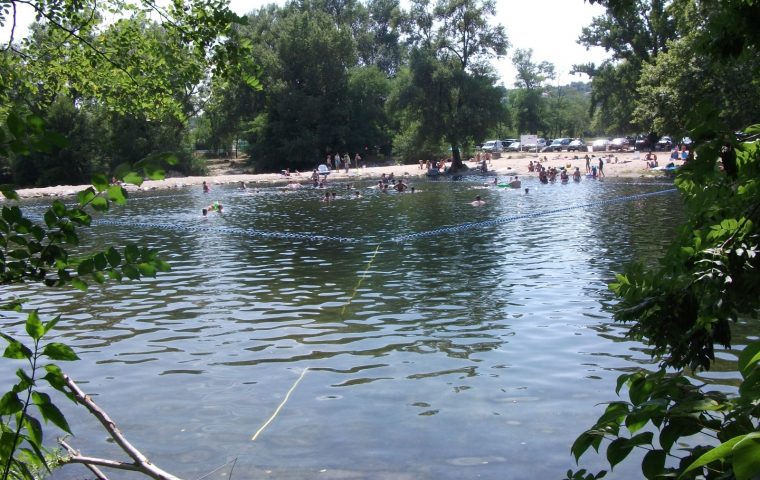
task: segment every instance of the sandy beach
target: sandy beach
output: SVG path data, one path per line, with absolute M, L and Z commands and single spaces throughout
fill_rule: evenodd
M 261 186 L 283 184 L 294 182 L 310 185 L 311 172 L 292 173 L 289 177 L 277 173 L 255 174 L 228 173 L 219 171 L 214 174 L 206 176 L 174 177 L 159 181 L 147 180 L 139 187 L 131 185 L 125 187 L 129 191 L 179 188 L 191 185 L 200 185 L 205 181 L 212 185 L 235 184 L 242 182 L 249 186 Z M 564 166 L 572 171 L 577 167 L 585 174 L 585 153 L 503 153 L 491 160 L 488 169 L 497 173 L 500 177 L 537 175 L 527 169 L 529 162 L 539 160 L 547 168 Z M 600 156 L 605 160 L 604 171 L 605 177 L 610 178 L 622 177 L 629 178 L 655 178 L 668 175 L 664 172 L 647 168 L 643 153 L 637 152 L 589 153 L 592 165 L 598 165 Z M 332 171 L 328 178 L 328 184 L 333 182 L 378 179 L 384 173 L 388 175 L 393 173 L 396 178 L 424 177 L 427 172 L 418 165 L 392 165 L 349 169 L 348 173 Z M 73 196 L 79 191 L 88 187 L 85 185 L 62 185 L 40 188 L 21 189 L 16 192 L 23 198 Z M 656 152 L 660 167 L 669 163 L 667 152 Z M 472 168 L 476 167 L 476 162 L 464 162 Z M 681 165 L 682 161 L 676 161 L 676 165 Z

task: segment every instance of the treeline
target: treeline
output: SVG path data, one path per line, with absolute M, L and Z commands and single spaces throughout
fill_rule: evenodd
M 252 162 L 263 169 L 308 168 L 330 153 L 359 153 L 365 158 L 416 163 L 419 159 L 472 154 L 476 144 L 491 138 L 506 138 L 532 131 L 549 137 L 590 135 L 590 90 L 586 84 L 556 85 L 554 65 L 533 61 L 531 50 L 518 50 L 513 59 L 520 72 L 515 87 L 506 88 L 490 66 L 492 58 L 509 54 L 508 32 L 488 22 L 494 12 L 494 2 L 451 0 L 436 4 L 416 0 L 406 12 L 396 0 L 341 1 L 311 0 L 291 2 L 282 7 L 271 5 L 249 14 L 247 24 L 235 29 L 237 41 L 250 44 L 260 70 L 259 77 L 264 88 L 259 92 L 233 81 L 213 84 L 211 100 L 205 107 L 194 135 L 196 144 L 216 151 L 244 139 Z
M 310 168 L 330 153 L 358 153 L 370 161 L 416 162 L 425 158 L 452 157 L 456 166 L 482 141 L 531 133 L 550 138 L 659 132 L 678 136 L 685 133 L 691 115 L 715 115 L 736 128 L 756 121 L 760 105 L 760 84 L 756 81 L 760 56 L 752 49 L 740 48 L 728 37 L 723 44 L 704 32 L 719 32 L 730 38 L 730 22 L 746 22 L 752 15 L 725 17 L 719 2 L 640 0 L 616 3 L 602 1 L 608 11 L 579 32 L 582 44 L 607 48 L 611 58 L 600 65 L 577 65 L 574 70 L 588 74 L 592 82 L 558 85 L 554 64 L 533 58 L 531 49 L 512 48 L 504 28 L 490 23 L 496 10 L 492 0 L 414 0 L 405 11 L 397 0 L 296 0 L 281 6 L 270 5 L 253 12 L 225 32 L 224 40 L 200 37 L 189 42 L 187 32 L 156 22 L 136 8 L 117 22 L 102 22 L 91 12 L 81 11 L 82 23 L 52 29 L 49 22 L 35 25 L 29 38 L 1 50 L 0 65 L 2 72 L 0 117 L 9 125 L 43 125 L 54 141 L 44 149 L 12 149 L 0 158 L 0 182 L 24 186 L 88 182 L 92 172 L 117 173 L 122 165 L 165 156 L 176 160 L 170 168 L 178 174 L 201 174 L 206 166 L 195 150 L 221 154 L 243 150 L 255 171 Z M 491 65 L 495 57 L 509 55 L 517 72 L 516 79 L 498 79 Z M 724 56 L 704 55 L 704 44 L 737 52 Z M 204 7 L 211 19 L 225 2 L 213 0 Z M 199 52 L 214 51 L 214 68 Z M 10 112 L 25 120 L 8 121 Z
M 38 121 L 47 131 L 45 138 L 60 138 L 41 152 L 19 149 L 0 158 L 0 182 L 26 186 L 87 183 L 94 172 L 115 173 L 122 165 L 165 155 L 177 160 L 170 168 L 178 174 L 203 174 L 204 160 L 192 152 L 203 149 L 221 155 L 241 146 L 257 171 L 310 167 L 333 151 L 357 153 L 370 160 L 412 162 L 422 158 L 469 155 L 480 141 L 532 132 L 548 136 L 589 134 L 589 92 L 583 84 L 553 85 L 553 66 L 532 61 L 530 50 L 519 50 L 513 59 L 522 71 L 514 89 L 503 86 L 490 65 L 494 57 L 508 55 L 509 41 L 504 28 L 489 23 L 495 12 L 493 1 L 451 0 L 434 5 L 423 1 L 413 2 L 407 12 L 394 0 L 343 1 L 311 0 L 291 2 L 282 7 L 272 5 L 253 12 L 228 32 L 223 52 L 217 52 L 230 71 L 225 75 L 208 75 L 192 43 L 177 41 L 181 34 L 137 11 L 114 23 L 101 22 L 98 17 L 64 31 L 47 23 L 35 24 L 29 37 L 2 52 L 2 68 L 5 76 L 1 115 L 7 119 L 8 112 L 37 120 L 16 122 L 28 126 Z M 72 42 L 65 37 L 73 32 L 88 43 Z M 138 69 L 132 61 L 140 55 L 142 60 Z

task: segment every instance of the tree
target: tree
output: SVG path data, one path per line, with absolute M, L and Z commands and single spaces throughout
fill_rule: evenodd
M 600 0 L 591 3 L 599 3 L 607 8 L 607 14 L 594 18 L 590 26 L 584 28 L 578 42 L 588 47 L 595 46 L 604 48 L 612 57 L 598 66 L 593 64 L 574 66 L 574 71 L 587 74 L 592 80 L 592 109 L 599 109 L 602 113 L 602 129 L 607 131 L 624 132 L 633 130 L 632 115 L 637 100 L 636 85 L 642 66 L 646 63 L 652 61 L 661 53 L 667 51 L 669 41 L 677 37 L 676 25 L 674 20 L 673 11 L 679 2 L 666 2 L 662 0 L 632 0 L 628 1 Z
M 555 79 L 554 67 L 550 62 L 533 63 L 531 49 L 517 49 L 513 55 L 513 64 L 517 71 L 515 86 L 517 90 L 513 91 L 511 101 L 515 116 L 514 121 L 520 133 L 536 133 L 547 130 L 548 124 L 546 120 L 546 103 L 543 97 L 546 92 L 546 81 Z
M 397 107 L 420 112 L 419 134 L 425 139 L 434 143 L 443 140 L 450 146 L 452 154 L 451 172 L 464 169 L 459 148 L 466 142 L 481 138 L 487 131 L 501 120 L 503 109 L 499 91 L 495 86 L 495 78 L 486 64 L 487 59 L 505 54 L 508 44 L 503 27 L 491 27 L 487 19 L 495 13 L 494 3 L 488 0 L 481 3 L 476 0 L 441 0 L 431 12 L 428 1 L 416 1 L 412 3 L 411 15 L 414 20 L 407 23 L 411 33 L 410 82 L 402 87 Z
M 401 11 L 398 0 L 370 0 L 366 7 L 366 12 L 354 34 L 357 44 L 357 52 L 361 65 L 377 67 L 389 77 L 395 76 L 405 59 L 400 37 Z
M 751 342 L 738 354 L 737 370 L 741 378 L 736 395 L 707 390 L 707 385 L 696 385 L 686 377 L 688 370 L 709 370 L 715 359 L 715 344 L 730 347 L 732 325 L 738 322 L 756 322 L 760 305 L 760 230 L 760 191 L 756 182 L 760 172 L 760 125 L 749 126 L 737 139 L 734 126 L 723 122 L 737 112 L 716 110 L 712 97 L 701 97 L 688 114 L 688 131 L 697 144 L 696 152 L 675 178 L 689 217 L 658 267 L 649 269 L 633 264 L 609 286 L 621 301 L 615 308 L 615 319 L 630 324 L 628 336 L 645 343 L 662 368 L 656 372 L 635 372 L 618 378 L 618 394 L 625 386 L 630 401 L 612 401 L 594 426 L 579 436 L 571 449 L 577 460 L 591 447 L 598 451 L 603 441 L 611 467 L 624 460 L 634 448 L 646 448 L 641 471 L 648 478 L 756 478 L 760 473 L 760 342 Z M 760 3 L 751 0 L 743 3 L 705 1 L 700 5 L 704 30 L 696 30 L 695 54 L 715 64 L 739 58 L 759 47 L 760 35 L 743 17 L 756 18 L 760 13 Z M 582 471 L 568 473 L 568 478 L 600 478 Z M 729 48 L 712 43 L 712 38 L 730 38 Z M 625 7 L 627 0 L 609 2 L 611 9 Z M 730 34 L 724 30 L 726 19 L 734 19 Z M 733 102 L 721 106 L 730 109 Z
M 389 115 L 386 110 L 386 104 L 390 94 L 391 82 L 380 68 L 376 67 L 353 68 L 349 72 L 347 90 L 348 120 L 348 128 L 351 133 L 346 143 L 347 150 L 353 152 L 362 152 L 371 150 L 389 155 L 391 144 Z
M 349 68 L 355 65 L 355 50 L 350 31 L 345 25 L 336 25 L 332 18 L 324 12 L 313 10 L 302 11 L 291 8 L 271 24 L 271 43 L 266 47 L 271 50 L 266 59 L 264 83 L 268 89 L 260 97 L 261 110 L 251 126 L 250 153 L 257 164 L 269 168 L 287 165 L 300 169 L 309 168 L 322 158 L 326 150 L 345 150 L 349 136 L 348 123 L 349 108 L 347 101 Z

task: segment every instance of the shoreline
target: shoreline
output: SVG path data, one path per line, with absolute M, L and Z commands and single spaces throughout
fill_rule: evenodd
M 158 180 L 147 180 L 139 187 L 132 185 L 124 185 L 128 192 L 180 188 L 186 186 L 201 185 L 204 181 L 212 185 L 230 184 L 243 182 L 255 186 L 284 184 L 295 182 L 307 185 L 311 184 L 311 172 L 302 172 L 286 176 L 276 173 L 254 174 L 244 174 L 234 173 L 203 176 L 175 177 Z M 547 168 L 552 167 L 578 167 L 585 176 L 585 153 L 556 152 L 533 154 L 520 152 L 513 154 L 501 154 L 499 158 L 493 158 L 487 168 L 500 176 L 531 176 L 537 173 L 528 171 L 528 162 L 542 159 L 541 164 Z M 604 173 L 606 178 L 663 178 L 667 172 L 648 169 L 642 152 L 587 152 L 591 159 L 591 165 L 597 165 L 600 157 L 605 158 Z M 411 164 L 354 168 L 350 168 L 347 175 L 343 170 L 330 172 L 327 185 L 337 181 L 352 181 L 378 179 L 384 174 L 407 178 L 425 178 L 427 172 L 418 165 Z M 20 189 L 16 190 L 20 198 L 63 197 L 73 195 L 91 185 L 61 185 L 48 187 Z M 658 159 L 662 167 L 669 162 L 669 152 L 659 152 Z M 475 162 L 464 161 L 470 168 L 474 168 Z M 676 166 L 682 165 L 683 161 L 675 161 Z M 9 201 L 2 196 L 4 202 Z

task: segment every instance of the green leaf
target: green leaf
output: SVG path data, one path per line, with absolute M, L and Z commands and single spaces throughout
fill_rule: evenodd
M 80 207 L 83 207 L 89 203 L 93 201 L 94 198 L 96 198 L 96 192 L 92 187 L 88 187 L 88 188 L 77 193 L 77 196 Z
M 130 244 L 125 247 L 124 255 L 127 263 L 136 263 L 139 259 L 140 255 L 138 247 L 134 244 Z
M 588 430 L 577 437 L 572 446 L 571 451 L 578 463 L 580 457 L 587 451 L 590 446 L 595 446 L 595 450 L 601 442 L 602 437 L 599 433 L 591 430 Z
M 11 415 L 21 411 L 23 408 L 23 403 L 20 401 L 16 392 L 10 391 L 12 392 L 6 392 L 0 399 L 0 415 Z
M 745 434 L 734 438 L 733 438 L 711 449 L 696 460 L 683 471 L 679 478 L 683 478 L 686 473 L 706 465 L 715 461 L 727 459 L 732 454 L 732 450 L 735 445 L 745 438 Z
M 14 188 L 11 187 L 6 185 L 2 185 L 1 187 L 0 185 L 0 193 L 2 193 L 2 195 L 8 199 L 13 200 L 19 200 L 20 198 Z
M 607 448 L 607 459 L 611 467 L 612 468 L 626 458 L 633 449 L 633 445 L 630 444 L 628 438 L 618 438 L 613 440 Z
M 71 281 L 72 286 L 77 289 L 81 291 L 86 291 L 88 287 L 88 284 L 79 278 L 73 278 Z
M 57 199 L 52 202 L 51 208 L 55 214 L 59 217 L 62 217 L 66 215 L 66 209 L 67 211 L 65 204 L 60 200 Z
M 64 416 L 56 406 L 50 402 L 50 398 L 47 394 L 34 391 L 32 395 L 34 403 L 38 408 L 42 416 L 46 421 L 50 421 L 61 429 L 70 434 L 72 433 L 68 424 Z
M 15 449 L 16 445 L 16 439 L 15 434 L 11 431 L 7 431 L 3 430 L 0 436 L 0 458 L 4 461 L 7 459 L 12 459 L 12 454 Z M 33 478 L 31 475 L 25 478 Z
M 133 280 L 137 280 L 140 278 L 140 274 L 139 270 L 132 265 L 123 265 L 122 270 L 123 274 L 127 276 L 129 279 Z
M 747 435 L 733 447 L 733 469 L 736 476 L 737 480 L 746 480 L 757 479 L 760 474 L 760 432 L 755 432 Z
M 95 270 L 101 271 L 108 267 L 108 262 L 105 253 L 100 252 L 93 256 L 92 260 Z
M 54 227 L 58 221 L 58 217 L 54 212 L 52 209 L 48 209 L 45 213 L 44 216 L 44 220 L 46 225 L 50 228 Z
M 44 367 L 47 373 L 43 378 L 45 380 L 54 388 L 57 390 L 62 391 L 65 386 L 65 381 L 62 369 L 58 366 L 54 364 L 49 364 Z
M 650 395 L 654 389 L 654 382 L 644 376 L 641 376 L 633 379 L 629 386 L 629 396 L 633 405 L 638 405 L 648 400 Z
M 637 446 L 646 445 L 651 445 L 653 438 L 653 432 L 644 432 L 634 436 L 628 440 L 629 445 L 633 447 Z
M 44 327 L 39 317 L 38 312 L 35 310 L 28 314 L 25 326 L 27 334 L 34 340 L 39 340 L 43 336 L 45 332 Z
M 745 378 L 750 374 L 752 370 L 760 360 L 760 342 L 753 342 L 746 346 L 739 355 L 738 363 L 738 367 L 741 374 Z
M 164 170 L 160 168 L 156 168 L 147 172 L 148 174 L 148 178 L 151 180 L 162 180 L 166 177 L 165 170 Z
M 647 479 L 653 479 L 663 474 L 666 458 L 666 452 L 663 450 L 658 449 L 654 450 L 649 450 L 642 461 L 642 472 Z
M 8 340 L 8 345 L 4 352 L 3 357 L 7 358 L 16 359 L 31 359 L 32 355 L 32 351 L 27 347 L 21 343 L 13 339 L 9 340 L 10 336 L 5 339 Z M 3 337 L 7 337 L 4 334 Z
M 107 194 L 109 199 L 114 202 L 118 205 L 124 205 L 127 200 L 127 192 L 122 186 L 118 185 L 113 185 L 108 188 Z
M 157 271 L 155 267 L 155 266 L 152 265 L 148 263 L 140 263 L 139 265 L 138 263 L 138 268 L 142 276 L 151 277 L 155 277 Z
M 625 402 L 611 402 L 597 422 L 597 425 L 602 425 L 608 422 L 612 422 L 618 424 L 622 423 L 623 418 L 630 412 L 629 404 Z
M 677 423 L 668 423 L 660 432 L 660 445 L 666 452 L 670 452 L 670 450 L 682 435 L 683 429 L 681 425 Z
M 78 360 L 79 358 L 72 348 L 62 343 L 54 342 L 45 345 L 42 351 L 42 354 L 53 360 L 60 361 L 69 361 Z
M 90 259 L 85 259 L 78 265 L 77 271 L 78 275 L 83 276 L 88 274 L 92 272 L 95 268 L 94 261 Z
M 120 265 L 121 261 L 121 256 L 117 250 L 113 247 L 109 247 L 109 249 L 105 253 L 108 262 L 112 267 L 116 267 Z
M 38 448 L 42 446 L 43 434 L 41 425 L 39 421 L 33 417 L 26 415 L 24 417 L 24 425 L 26 426 L 27 434 L 27 441 L 37 446 Z
M 28 388 L 34 385 L 34 381 L 24 370 L 19 368 L 15 372 L 17 377 L 21 380 L 16 386 L 17 390 L 15 391 L 20 391 Z
M 129 172 L 123 177 L 123 181 L 126 183 L 131 184 L 138 186 L 140 186 L 143 182 L 143 176 L 138 174 L 135 172 Z
M 107 211 L 109 207 L 108 200 L 102 196 L 98 196 L 93 198 L 91 204 L 90 204 L 93 209 L 99 212 L 103 212 Z
M 97 192 L 101 192 L 109 188 L 109 182 L 106 176 L 102 174 L 93 175 L 91 183 Z
M 722 409 L 724 407 L 718 402 L 709 398 L 702 398 L 695 400 L 682 402 L 677 404 L 671 409 L 671 413 L 674 414 L 693 413 L 707 411 L 714 411 Z

